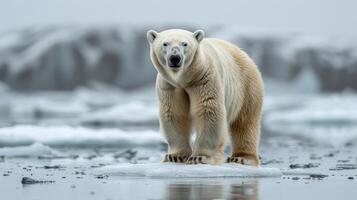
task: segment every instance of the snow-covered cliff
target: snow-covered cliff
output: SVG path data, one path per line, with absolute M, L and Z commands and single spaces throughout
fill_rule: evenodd
M 148 46 L 145 34 L 148 28 L 131 26 L 83 27 L 66 26 L 68 27 L 48 27 L 19 30 L 5 33 L 0 35 L 0 80 L 16 90 L 33 90 L 72 89 L 80 85 L 87 85 L 93 81 L 97 81 L 125 88 L 133 88 L 154 82 L 156 72 L 150 63 Z M 357 51 L 355 40 L 343 38 L 330 38 L 316 37 L 294 34 L 272 34 L 252 32 L 243 32 L 230 27 L 211 28 L 207 32 L 207 36 L 224 38 L 238 45 L 252 56 L 262 72 L 266 80 L 274 80 L 289 83 L 306 90 L 337 91 L 348 89 L 357 90 Z
M 154 69 L 150 65 L 149 60 L 148 47 L 144 30 L 139 30 L 132 27 L 127 27 L 123 28 L 117 27 L 83 28 L 67 27 L 55 28 L 47 27 L 49 28 L 31 29 L 0 35 L 0 79 L 15 89 L 24 90 L 51 89 L 72 89 L 79 85 L 85 85 L 93 81 L 98 81 L 110 84 L 114 84 L 125 88 L 129 88 L 142 85 L 153 80 L 155 73 Z

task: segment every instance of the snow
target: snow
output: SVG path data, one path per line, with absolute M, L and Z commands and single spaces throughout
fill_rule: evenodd
M 264 115 L 263 125 L 269 132 L 282 135 L 308 139 L 323 144 L 327 144 L 337 146 L 343 145 L 357 140 L 357 110 L 356 106 L 357 98 L 355 94 L 338 94 L 334 95 L 314 95 L 308 96 L 304 95 L 284 97 L 282 99 L 271 97 L 267 97 L 267 104 L 266 112 Z M 280 107 L 278 106 L 279 102 L 284 102 L 287 104 Z
M 88 112 L 89 109 L 85 105 L 78 102 L 67 102 L 64 104 L 63 102 L 54 100 L 39 98 L 25 104 L 14 104 L 12 107 L 13 113 L 15 116 L 28 115 L 37 115 L 37 117 L 42 116 L 40 117 L 60 116 L 64 117 L 78 115 L 78 114 Z
M 140 90 L 136 90 L 132 92 L 125 92 L 106 85 L 93 84 L 94 89 L 84 88 L 79 88 L 73 91 L 59 92 L 52 91 L 27 93 L 18 93 L 6 88 L 4 84 L 0 84 L 0 91 L 2 98 L 0 105 L 0 113 L 1 123 L 10 125 L 14 124 L 31 123 L 35 123 L 41 125 L 75 125 L 115 127 L 141 126 L 158 127 L 158 107 L 154 88 L 147 88 Z
M 234 164 L 210 165 L 189 165 L 183 164 L 161 163 L 149 163 L 145 164 L 120 164 L 108 166 L 103 167 L 97 170 L 100 173 L 115 176 L 147 177 L 164 178 L 201 178 L 224 177 L 278 177 L 282 175 L 281 171 L 276 168 L 254 167 Z
M 0 128 L 0 146 L 9 146 L 28 145 L 34 143 L 40 143 L 51 146 L 80 147 L 107 147 L 111 146 L 122 147 L 145 146 L 157 146 L 163 142 L 163 137 L 158 132 L 149 130 L 125 131 L 118 129 L 102 129 L 98 130 L 81 127 L 61 126 L 45 126 L 23 125 L 19 125 L 17 126 Z
M 18 43 L 19 43 L 20 39 L 21 39 L 19 34 L 11 33 L 7 33 L 9 34 L 1 34 L 0 41 L 0 49 L 6 49 L 11 47 Z
M 143 51 L 143 47 L 147 42 L 145 37 L 138 38 L 135 29 L 140 27 L 121 27 L 120 30 L 117 26 L 109 27 L 85 27 L 65 26 L 57 27 L 53 27 L 31 28 L 13 32 L 6 35 L 0 36 L 0 71 L 6 72 L 0 78 L 12 87 L 23 90 L 54 89 L 72 89 L 80 85 L 87 85 L 92 81 L 98 81 L 128 88 L 142 86 L 150 81 L 154 81 L 156 73 L 150 62 L 149 55 L 146 51 Z M 17 40 L 9 38 L 11 34 L 18 35 L 21 39 Z M 1 41 L 8 41 L 7 43 Z
M 51 148 L 40 143 L 34 143 L 34 144 L 27 146 L 10 147 L 6 147 L 0 148 L 0 156 L 11 157 L 31 157 L 44 156 L 48 155 L 49 156 L 54 156 L 54 155 L 58 156 L 62 154 L 52 149 Z
M 36 142 L 43 142 L 43 144 L 77 146 L 98 146 L 106 144 L 114 146 L 119 146 L 127 144 L 131 146 L 141 143 L 145 145 L 150 145 L 150 141 L 145 141 L 144 135 L 148 135 L 154 141 L 153 145 L 163 141 L 163 137 L 158 132 L 159 127 L 158 118 L 158 101 L 153 87 L 127 92 L 104 86 L 96 86 L 96 89 L 80 88 L 72 92 L 40 92 L 23 94 L 14 92 L 5 88 L 0 91 L 3 97 L 0 103 L 0 145 L 26 145 Z M 264 104 L 264 111 L 262 125 L 263 134 L 280 135 L 297 138 L 301 138 L 318 143 L 337 146 L 344 145 L 357 140 L 357 112 L 356 107 L 357 97 L 356 93 L 328 94 L 323 94 L 284 92 L 284 89 L 267 93 Z M 9 134 L 14 134 L 9 139 L 1 134 Z M 107 134 L 115 140 L 104 139 Z M 24 124 L 34 124 L 31 126 L 24 126 Z M 122 129 L 129 129 L 132 131 L 126 131 Z M 278 83 L 273 87 L 279 87 Z M 267 88 L 271 91 L 276 89 Z M 97 130 L 91 128 L 102 128 Z M 133 139 L 137 135 L 137 139 Z
M 138 101 L 132 101 L 127 103 L 119 104 L 115 106 L 95 112 L 84 115 L 80 120 L 82 124 L 95 124 L 97 123 L 109 125 L 111 124 L 126 125 L 158 125 L 158 110 L 157 106 L 155 106 L 146 102 Z
M 302 89 L 315 91 L 316 89 L 324 91 L 342 91 L 349 88 L 357 90 L 357 86 L 355 81 L 353 81 L 357 73 L 356 62 L 356 38 L 340 37 L 326 37 L 311 35 L 305 35 L 293 33 L 287 34 L 281 33 L 271 33 L 264 31 L 247 31 L 232 26 L 219 29 L 214 33 L 215 37 L 222 38 L 232 42 L 236 44 L 248 53 L 253 59 L 260 69 L 264 77 L 278 80 L 284 84 L 297 81 L 298 90 Z M 296 87 L 291 87 L 290 90 L 296 90 Z M 306 82 L 300 82 L 306 79 L 309 80 Z
M 26 51 L 21 53 L 21 59 L 18 59 L 18 57 L 14 57 L 12 60 L 14 66 L 10 68 L 12 74 L 16 74 L 23 70 L 26 70 L 26 64 L 31 63 L 36 63 L 40 56 L 44 54 L 44 52 L 48 51 L 54 44 L 59 43 L 64 43 L 73 38 L 73 34 L 72 32 L 65 29 L 61 29 L 61 30 L 47 34 L 40 40 L 36 43 L 29 47 Z
M 133 25 L 129 26 L 123 26 L 61 26 L 32 28 L 15 31 L 6 34 L 0 35 L 0 72 L 5 72 L 0 78 L 10 86 L 17 89 L 24 90 L 59 89 L 73 89 L 78 86 L 89 85 L 92 80 L 129 89 L 145 85 L 149 83 L 154 83 L 157 72 L 152 65 L 149 56 L 149 48 L 145 37 L 146 27 Z M 257 64 L 265 77 L 272 78 L 285 82 L 304 81 L 301 77 L 307 78 L 309 82 L 302 82 L 303 87 L 310 90 L 339 91 L 349 88 L 357 89 L 357 86 L 353 80 L 357 73 L 355 66 L 357 53 L 356 46 L 356 38 L 348 37 L 332 37 L 294 34 L 290 33 L 272 33 L 265 31 L 247 30 L 234 26 L 210 27 L 206 27 L 207 33 L 214 37 L 225 39 L 238 45 L 248 53 Z

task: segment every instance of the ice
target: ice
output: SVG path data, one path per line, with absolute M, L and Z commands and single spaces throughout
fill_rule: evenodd
M 140 101 L 133 101 L 121 104 L 105 109 L 92 113 L 86 114 L 80 119 L 81 123 L 86 124 L 91 124 L 112 125 L 119 125 L 123 126 L 128 125 L 142 125 L 151 126 L 153 125 L 158 126 L 158 110 L 157 106 Z
M 2 98 L 0 105 L 0 126 L 17 124 L 17 126 L 0 128 L 0 133 L 16 131 L 22 131 L 26 139 L 19 140 L 19 144 L 30 144 L 37 141 L 59 145 L 63 145 L 64 141 L 56 143 L 55 139 L 67 141 L 68 145 L 85 146 L 85 141 L 81 142 L 79 138 L 71 141 L 70 137 L 81 137 L 77 133 L 82 134 L 83 140 L 88 139 L 92 146 L 96 143 L 99 146 L 107 142 L 111 145 L 124 145 L 124 142 L 116 141 L 103 141 L 94 135 L 107 134 L 111 132 L 116 132 L 115 136 L 117 141 L 121 137 L 132 135 L 144 135 L 148 133 L 154 133 L 156 141 L 163 141 L 163 137 L 158 132 L 159 127 L 158 118 L 158 101 L 152 87 L 130 92 L 121 91 L 113 88 L 101 86 L 101 89 L 79 88 L 71 92 L 38 92 L 27 94 L 12 92 L 6 89 L 1 90 Z M 357 97 L 356 93 L 328 94 L 317 94 L 276 91 L 267 93 L 264 104 L 264 111 L 262 125 L 262 136 L 269 135 L 281 135 L 309 140 L 318 143 L 337 146 L 352 143 L 357 140 L 357 112 L 356 107 Z M 20 125 L 29 123 L 33 123 L 29 130 L 36 132 L 26 134 L 27 130 Z M 15 139 L 5 138 L 0 135 L 0 142 L 15 142 Z M 137 140 L 127 138 L 127 144 L 134 145 Z M 78 127 L 85 126 L 105 129 L 100 131 L 89 128 Z M 38 132 L 44 133 L 41 140 Z M 127 128 L 133 131 L 122 131 Z M 19 135 L 21 133 L 17 132 L 13 134 Z M 144 142 L 146 146 L 150 142 Z M 39 138 L 34 138 L 36 134 Z
M 0 92 L 2 99 L 0 102 L 0 123 L 11 125 L 14 124 L 33 123 L 41 125 L 75 125 L 115 127 L 141 126 L 158 127 L 158 102 L 154 93 L 155 89 L 151 87 L 137 90 L 130 92 L 120 90 L 107 85 L 93 84 L 91 88 L 84 88 L 80 87 L 73 91 L 52 91 L 27 93 L 15 92 L 0 84 Z
M 62 117 L 75 116 L 79 114 L 84 113 L 89 111 L 89 108 L 85 105 L 78 102 L 67 102 L 65 103 L 61 101 L 52 100 L 48 99 L 41 99 L 39 98 L 25 104 L 15 104 L 13 107 L 12 105 L 13 113 L 16 116 L 27 115 L 31 115 L 35 117 L 43 117 L 60 116 Z
M 23 125 L 19 125 L 17 126 L 0 128 L 0 146 L 9 146 L 28 145 L 34 143 L 40 143 L 51 146 L 80 147 L 111 147 L 109 146 L 122 147 L 145 146 L 151 147 L 159 145 L 163 142 L 163 137 L 158 132 L 149 130 L 125 131 L 118 129 L 102 129 L 98 130 L 81 127 L 61 126 L 45 126 Z
M 323 144 L 339 146 L 348 144 L 357 140 L 357 110 L 356 106 L 357 98 L 356 94 L 340 94 L 326 95 L 293 95 L 281 98 L 277 97 L 267 97 L 266 111 L 264 115 L 263 125 L 266 131 L 271 133 L 300 138 L 304 138 Z M 285 102 L 283 105 L 279 105 L 281 102 Z
M 11 157 L 28 157 L 47 156 L 58 156 L 62 154 L 55 150 L 54 150 L 47 146 L 40 143 L 35 143 L 33 144 L 28 146 L 8 147 L 4 147 L 0 148 L 0 156 Z
M 255 167 L 233 164 L 211 165 L 191 165 L 181 164 L 159 163 L 149 163 L 145 164 L 121 164 L 103 167 L 98 170 L 98 173 L 109 174 L 107 175 L 118 176 L 145 177 L 168 178 L 200 178 L 223 177 L 278 177 L 282 175 L 281 171 L 276 168 Z

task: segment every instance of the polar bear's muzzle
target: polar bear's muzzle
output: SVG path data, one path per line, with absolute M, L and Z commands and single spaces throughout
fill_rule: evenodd
M 181 67 L 182 63 L 182 56 L 181 56 L 178 54 L 173 54 L 175 55 L 170 55 L 168 58 L 168 66 L 173 68 L 177 68 Z

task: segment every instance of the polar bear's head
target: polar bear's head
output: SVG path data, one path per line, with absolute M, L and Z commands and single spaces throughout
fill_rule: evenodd
M 198 48 L 200 43 L 204 37 L 204 33 L 202 30 L 198 30 L 192 33 L 188 31 L 177 29 L 171 29 L 159 33 L 155 31 L 151 30 L 147 32 L 147 38 L 150 44 L 153 56 L 157 60 L 158 64 L 162 66 L 166 70 L 170 70 L 177 71 L 186 67 L 190 65 Z

